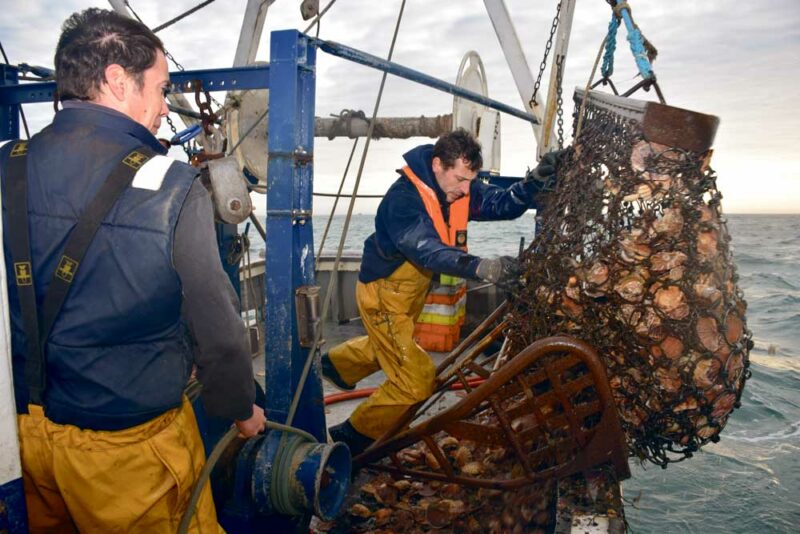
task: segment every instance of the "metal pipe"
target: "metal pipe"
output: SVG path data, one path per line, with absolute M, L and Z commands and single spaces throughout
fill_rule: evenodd
M 385 138 L 396 139 L 406 139 L 412 137 L 422 137 L 437 138 L 452 130 L 452 114 L 433 117 L 408 117 L 376 118 L 372 134 L 373 139 Z M 363 117 L 353 115 L 345 117 L 315 118 L 315 136 L 331 139 L 338 137 L 345 137 L 354 138 L 366 136 L 369 129 L 369 121 Z
M 156 33 L 161 30 L 166 28 L 199 10 L 209 4 L 215 1 L 213 0 L 207 0 L 192 8 L 162 24 L 152 29 L 152 33 Z
M 497 101 L 423 73 L 350 47 L 337 43 L 309 37 L 309 44 L 317 47 L 326 53 L 392 74 L 442 91 L 475 102 L 538 125 L 540 120 L 530 114 Z

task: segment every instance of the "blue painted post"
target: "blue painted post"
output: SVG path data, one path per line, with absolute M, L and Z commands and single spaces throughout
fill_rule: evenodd
M 0 103 L 0 141 L 7 139 L 14 139 L 19 137 L 19 105 Z M 12 66 L 4 64 L 0 66 L 0 87 L 5 87 L 13 85 L 18 85 L 18 72 L 16 68 Z
M 313 154 L 315 96 L 315 70 L 316 48 L 309 45 L 307 37 L 294 30 L 272 32 L 271 39 L 268 154 L 265 285 L 266 289 L 266 344 L 265 348 L 266 388 L 268 419 L 284 423 L 309 351 L 299 345 L 294 293 L 298 287 L 315 284 L 312 222 Z M 312 367 L 292 424 L 309 432 L 321 441 L 325 441 L 326 430 L 319 365 L 316 361 Z

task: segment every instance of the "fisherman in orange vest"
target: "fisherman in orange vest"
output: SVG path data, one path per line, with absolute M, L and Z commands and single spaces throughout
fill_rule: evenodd
M 424 401 L 432 394 L 436 370 L 430 357 L 413 339 L 414 325 L 422 310 L 433 274 L 439 273 L 500 284 L 511 282 L 518 276 L 519 266 L 512 257 L 482 258 L 466 253 L 468 220 L 507 220 L 516 218 L 535 205 L 536 193 L 553 181 L 563 152 L 550 152 L 525 179 L 505 189 L 476 180 L 482 161 L 480 144 L 466 130 L 460 129 L 442 136 L 435 145 L 420 145 L 403 155 L 407 165 L 398 171 L 400 176 L 387 192 L 379 206 L 375 221 L 375 232 L 366 239 L 356 291 L 356 300 L 367 335 L 351 339 L 333 348 L 321 357 L 323 377 L 341 389 L 353 389 L 356 383 L 381 369 L 386 374 L 387 380 L 342 423 L 329 429 L 332 440 L 346 443 L 355 457 L 385 432 L 410 406 Z

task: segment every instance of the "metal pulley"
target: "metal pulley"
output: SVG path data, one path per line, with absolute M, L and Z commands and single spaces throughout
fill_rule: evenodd
M 224 158 L 208 160 L 209 177 L 216 214 L 221 221 L 230 224 L 238 224 L 246 220 L 252 211 L 252 205 L 247 185 L 234 157 L 230 156 Z
M 485 106 L 456 96 L 453 102 L 453 129 L 462 128 L 473 134 L 480 142 L 482 147 L 483 161 L 482 170 L 495 174 L 499 174 L 500 167 L 501 129 L 501 122 L 500 113 Z M 469 51 L 464 55 L 459 68 L 456 82 L 457 86 L 488 97 L 488 84 L 483 64 L 477 52 Z
M 228 147 L 236 147 L 232 152 L 241 171 L 255 179 L 262 185 L 266 185 L 267 165 L 268 121 L 269 89 L 230 92 L 226 100 L 226 107 L 231 108 L 225 118 Z M 264 65 L 264 62 L 257 62 L 253 65 Z

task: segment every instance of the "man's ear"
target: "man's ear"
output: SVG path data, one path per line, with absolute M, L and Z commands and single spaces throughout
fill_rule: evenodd
M 116 100 L 120 101 L 124 101 L 128 92 L 129 78 L 124 68 L 118 64 L 111 64 L 106 67 L 104 72 L 105 76 L 105 85 L 107 89 Z
M 441 173 L 444 169 L 444 166 L 441 159 L 438 157 L 433 157 L 432 160 L 432 170 L 433 170 L 435 174 Z

